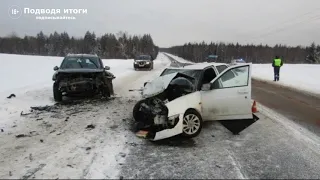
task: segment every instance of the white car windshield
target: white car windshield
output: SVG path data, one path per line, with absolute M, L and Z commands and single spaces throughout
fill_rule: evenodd
M 169 74 L 178 72 L 183 74 L 187 75 L 196 79 L 199 79 L 202 71 L 202 70 L 185 69 L 170 69 L 168 68 L 164 70 L 160 76 L 163 76 Z

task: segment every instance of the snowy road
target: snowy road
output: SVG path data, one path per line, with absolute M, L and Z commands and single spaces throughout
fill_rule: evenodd
M 140 97 L 139 92 L 128 90 L 141 88 L 144 82 L 158 76 L 162 69 L 171 63 L 165 55 L 160 54 L 155 62 L 155 69 L 151 71 L 131 71 L 131 62 L 124 69 L 118 68 L 122 75 L 115 80 L 114 85 L 116 97 L 110 100 L 78 100 L 74 103 L 57 106 L 53 105 L 51 87 L 30 91 L 13 99 L 1 101 L 0 108 L 1 115 L 0 128 L 4 131 L 0 133 L 0 178 L 30 178 L 48 178 L 52 179 L 81 178 L 134 178 L 229 178 L 237 179 L 250 178 L 293 178 L 297 179 L 320 178 L 320 142 L 319 137 L 281 115 L 264 106 L 258 105 L 260 120 L 245 130 L 237 136 L 233 135 L 219 123 L 206 123 L 201 134 L 196 138 L 189 140 L 183 140 L 178 138 L 170 139 L 154 143 L 136 137 L 131 130 L 133 106 Z M 45 110 L 35 111 L 28 115 L 20 116 L 20 111 L 31 106 L 42 104 L 47 104 L 51 105 Z

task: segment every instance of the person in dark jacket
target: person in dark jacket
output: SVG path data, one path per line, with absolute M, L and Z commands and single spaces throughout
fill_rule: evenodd
M 275 56 L 274 60 L 273 61 L 272 65 L 274 69 L 274 81 L 279 81 L 280 75 L 280 69 L 283 65 L 283 62 L 279 56 Z

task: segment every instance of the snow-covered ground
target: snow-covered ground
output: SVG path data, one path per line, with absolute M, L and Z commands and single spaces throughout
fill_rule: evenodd
M 128 137 L 129 130 L 127 123 L 132 117 L 132 106 L 141 97 L 138 91 L 131 92 L 130 89 L 138 89 L 142 87 L 144 82 L 158 76 L 163 69 L 171 63 L 165 55 L 160 54 L 154 62 L 154 71 L 133 71 L 133 60 L 123 60 L 113 59 L 103 60 L 104 64 L 111 67 L 111 72 L 115 74 L 114 86 L 116 97 L 108 101 L 91 101 L 77 102 L 80 104 L 64 105 L 60 106 L 54 105 L 52 94 L 52 83 L 53 67 L 61 63 L 63 57 L 31 56 L 0 54 L 0 61 L 4 66 L 0 72 L 0 81 L 2 85 L 0 89 L 0 123 L 1 135 L 0 142 L 1 146 L 0 151 L 0 178 L 99 178 L 118 178 L 119 171 L 127 153 L 127 149 L 130 143 Z M 30 106 L 43 106 L 48 105 L 53 111 L 30 111 Z M 86 125 L 94 124 L 95 129 L 86 129 Z M 16 98 L 6 99 L 12 93 L 16 94 Z M 18 138 L 16 136 L 21 134 L 26 136 Z M 24 113 L 32 113 L 27 115 Z
M 274 83 L 279 84 L 300 90 L 306 91 L 310 92 L 314 94 L 320 95 L 320 65 L 300 64 L 284 64 L 280 71 L 280 81 Z M 253 67 L 252 74 L 253 78 L 255 78 L 271 82 L 273 81 L 273 67 L 269 64 L 254 64 Z

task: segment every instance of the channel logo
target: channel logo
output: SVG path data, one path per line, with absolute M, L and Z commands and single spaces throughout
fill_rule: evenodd
M 17 19 L 21 17 L 22 13 L 22 11 L 20 7 L 15 5 L 13 5 L 9 7 L 8 11 L 9 17 L 13 19 Z

